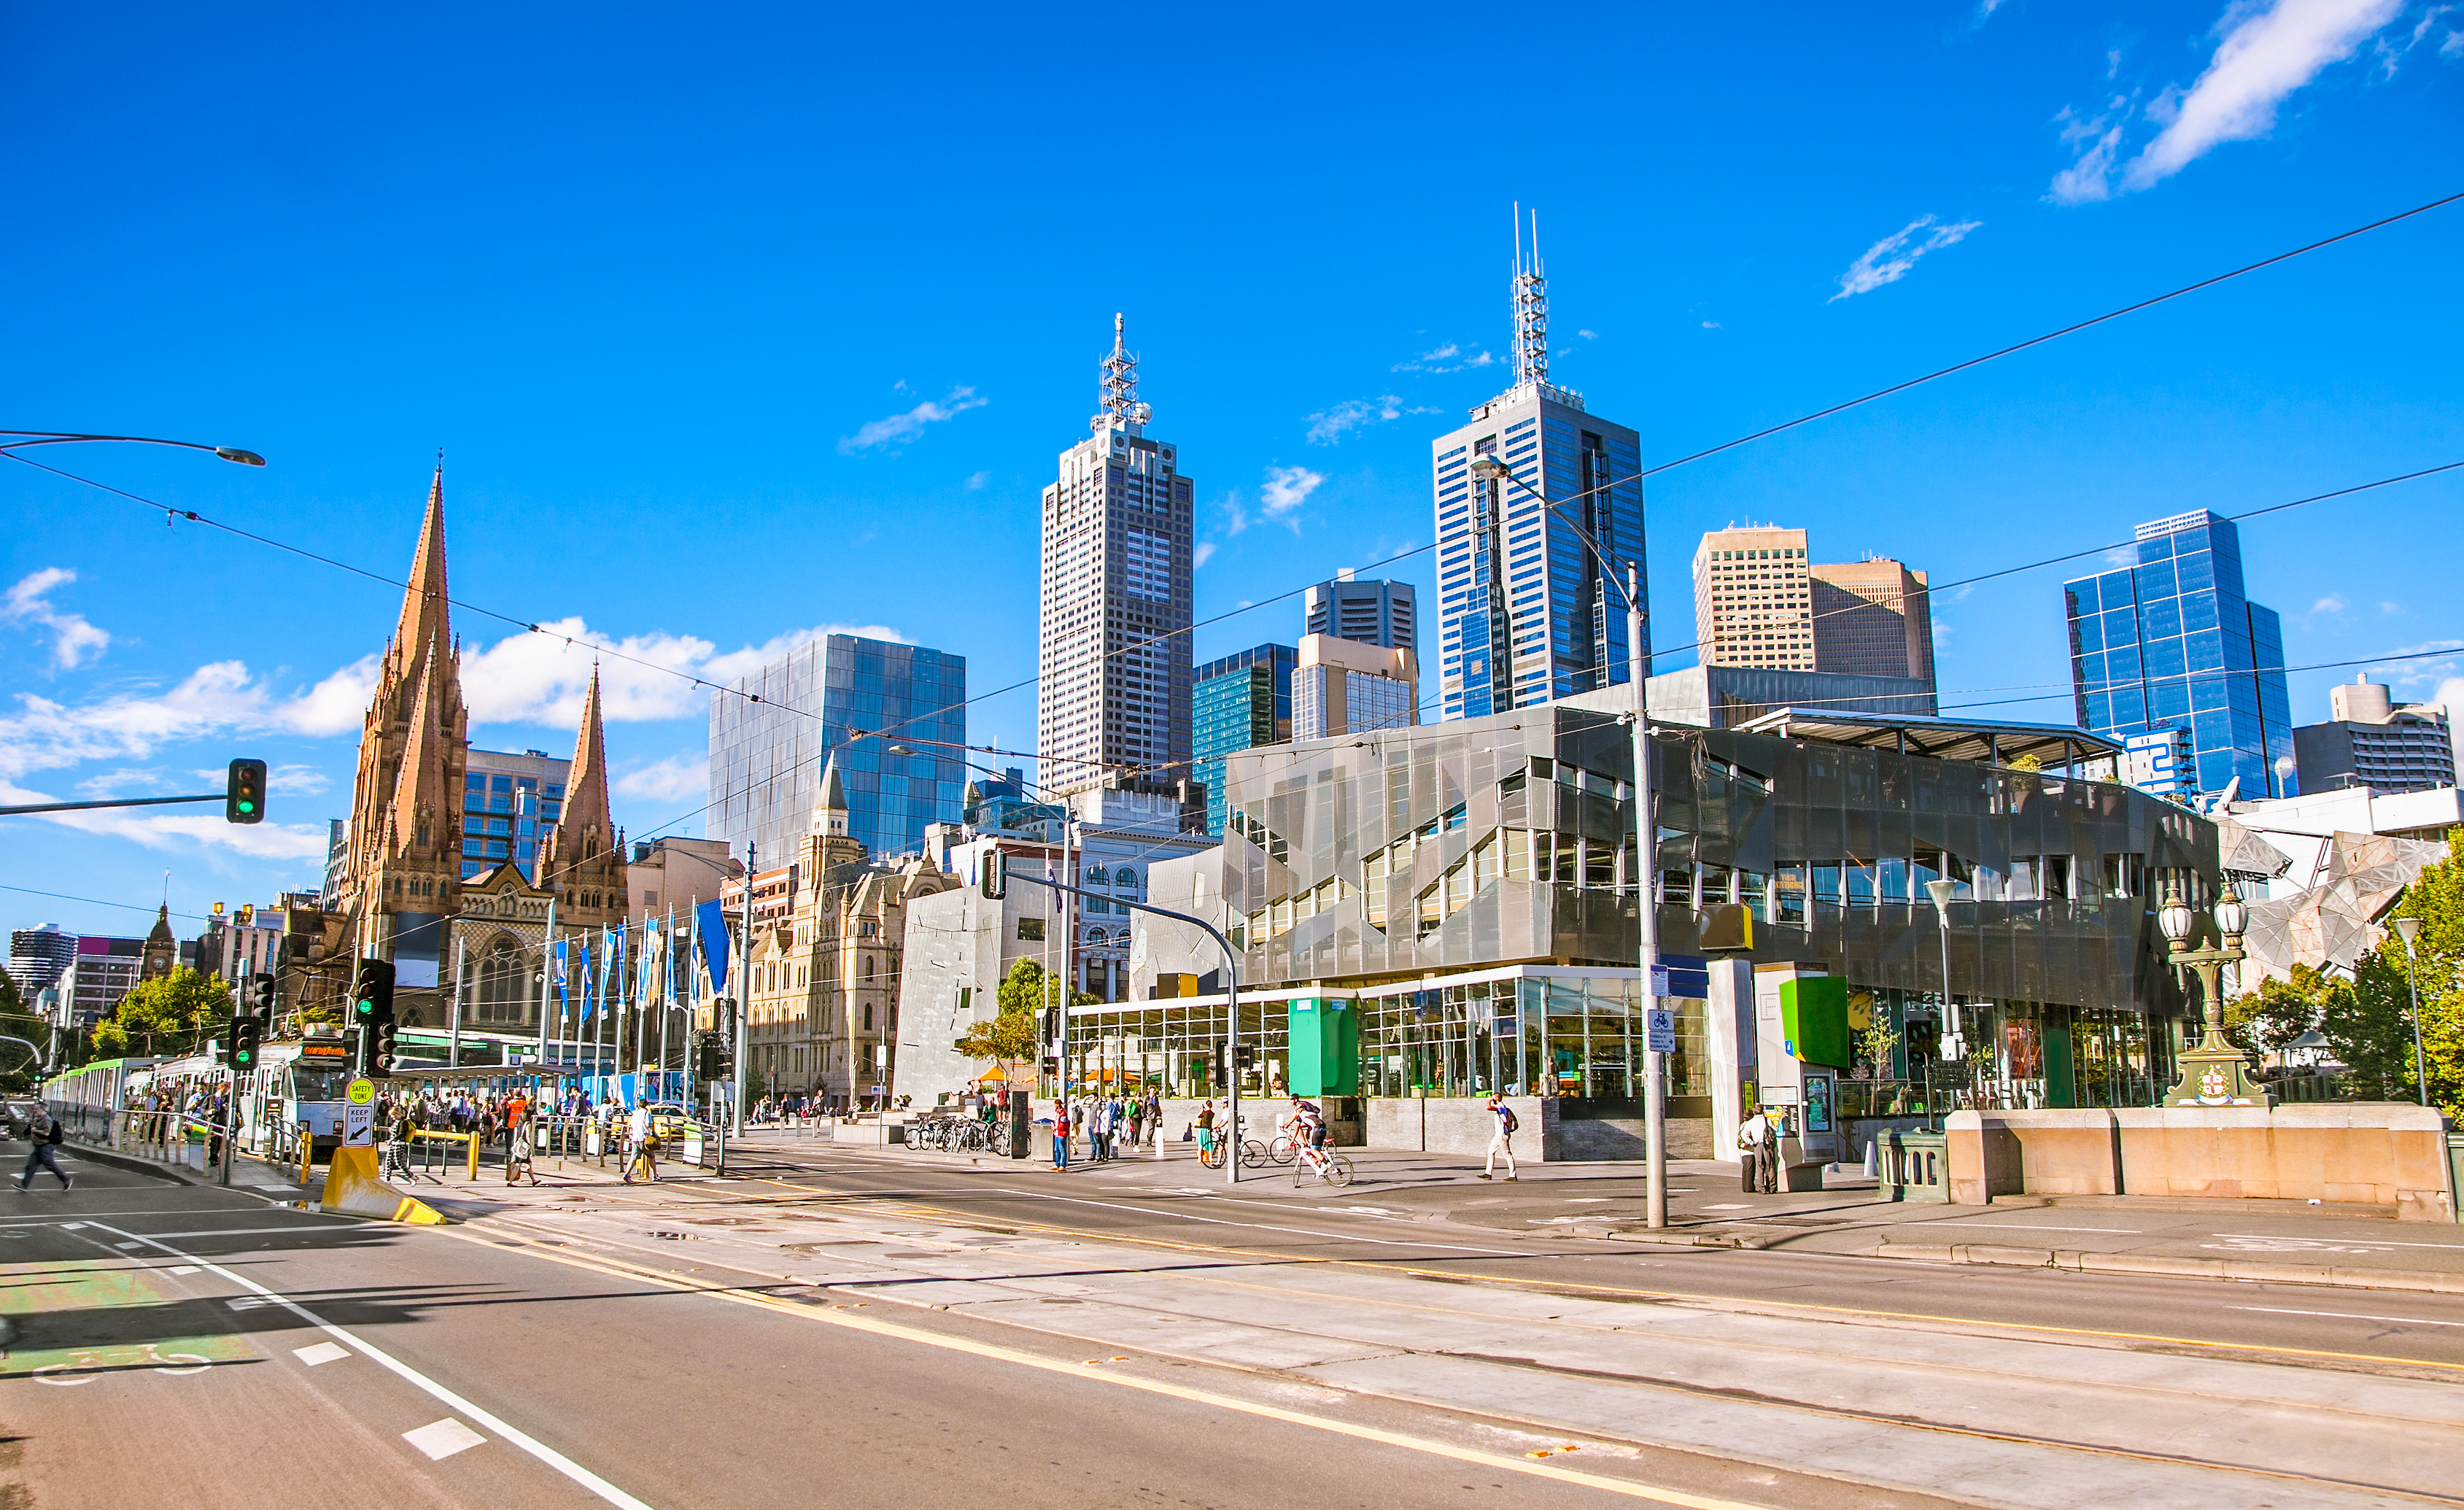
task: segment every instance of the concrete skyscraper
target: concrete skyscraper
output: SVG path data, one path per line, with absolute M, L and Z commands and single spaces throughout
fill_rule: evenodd
M 1124 784 L 1174 783 L 1188 777 L 1191 755 L 1191 660 L 1193 481 L 1177 469 L 1177 448 L 1146 437 L 1150 407 L 1138 399 L 1136 359 L 1125 351 L 1122 317 L 1115 316 L 1115 344 L 1102 363 L 1101 406 L 1090 422 L 1091 436 L 1060 454 L 1058 480 L 1043 492 L 1039 726 L 1043 785 L 1062 793 L 1095 786 L 1112 773 Z
M 1471 410 L 1471 422 L 1432 443 L 1438 556 L 1441 717 L 1482 716 L 1627 682 L 1626 615 L 1621 585 L 1608 585 L 1581 536 L 1587 532 L 1622 579 L 1630 562 L 1639 578 L 1646 577 L 1638 434 L 1588 414 L 1581 395 L 1550 383 L 1546 286 L 1534 230 L 1528 259 L 1518 208 L 1512 278 L 1515 373 L 1511 388 Z M 1470 464 L 1492 455 L 1508 469 L 1511 480 L 1488 481 L 1471 476 Z

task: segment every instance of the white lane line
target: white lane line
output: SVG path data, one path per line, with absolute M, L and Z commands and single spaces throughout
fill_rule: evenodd
M 175 1276 L 183 1276 L 200 1272 L 196 1266 L 184 1264 L 172 1266 L 166 1272 Z
M 351 1356 L 347 1350 L 331 1342 L 324 1342 L 293 1350 L 295 1355 L 303 1365 L 311 1368 Z
M 229 1308 L 236 1312 L 259 1308 L 269 1303 L 267 1301 L 253 1297 L 235 1297 L 227 1302 Z
M 1969 1228 L 2058 1232 L 2100 1233 L 2118 1235 L 2140 1235 L 2141 1229 L 2110 1229 L 2099 1227 L 2079 1227 L 2012 1222 L 2002 1223 L 1953 1218 L 1945 1220 L 1888 1223 L 1892 1226 L 1936 1228 Z
M 627 1510 L 652 1510 L 649 1506 L 583 1466 L 343 1328 L 332 1324 L 301 1305 L 242 1275 L 152 1238 L 95 1223 L 98 1229 L 123 1237 L 134 1237 L 284 1307 L 328 1336 L 374 1361 L 464 1416 L 468 1416 L 606 1501 Z
M 1186 1212 L 1163 1212 L 1118 1203 L 1065 1196 L 1046 1193 L 1003 1188 L 1003 1193 L 1125 1211 L 1180 1220 L 1314 1236 L 1332 1241 L 1367 1242 L 1376 1245 L 1431 1248 L 1493 1256 L 1539 1257 L 1528 1251 L 1488 1249 L 1438 1241 L 1380 1239 L 1278 1226 L 1264 1223 L 1199 1216 Z
M 2437 1243 L 2395 1241 L 2374 1237 L 2347 1238 L 2350 1242 L 2365 1243 L 2372 1247 L 2404 1247 L 2438 1249 L 2464 1254 L 2464 1243 Z M 2288 1240 L 2323 1241 L 2329 1239 L 2308 1238 L 2294 1239 L 2285 1235 L 2245 1235 L 2211 1233 L 2206 1236 L 2237 1240 L 2263 1240 L 2276 1241 Z
M 2246 1311 L 2302 1316 L 2365 1320 L 2405 1324 L 2424 1324 L 2448 1327 L 2464 1327 L 2464 1322 L 2446 1321 L 2299 1309 L 2235 1305 L 2225 1308 Z
M 432 1460 L 441 1460 L 470 1448 L 484 1444 L 486 1438 L 455 1419 L 449 1417 L 401 1434 L 404 1438 Z
M 239 1236 L 296 1235 L 330 1232 L 344 1232 L 356 1230 L 361 1224 L 343 1221 L 272 1227 L 207 1229 L 140 1235 L 148 1237 L 191 1239 Z M 121 1244 L 124 1249 L 136 1244 Z

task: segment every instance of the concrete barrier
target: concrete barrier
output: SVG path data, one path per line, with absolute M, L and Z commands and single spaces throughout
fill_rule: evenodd
M 412 1224 L 444 1224 L 445 1218 L 433 1209 L 395 1189 L 378 1175 L 378 1152 L 372 1148 L 341 1147 L 333 1150 L 321 1202 L 322 1210 Z

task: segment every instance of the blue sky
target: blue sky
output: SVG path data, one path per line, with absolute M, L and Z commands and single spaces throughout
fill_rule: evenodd
M 0 8 L 0 116 L 13 185 L 0 272 L 11 293 L 0 426 L 154 434 L 255 448 L 265 471 L 143 448 L 54 449 L 53 464 L 388 575 L 407 569 L 433 452 L 444 448 L 455 596 L 683 667 L 722 671 L 817 626 L 873 626 L 967 656 L 978 692 L 1033 674 L 1037 492 L 1087 422 L 1113 311 L 1125 312 L 1155 422 L 1199 483 L 1202 617 L 1429 542 L 1426 441 L 1504 384 L 1510 204 L 1536 208 L 1553 292 L 1554 374 L 1665 459 L 2464 187 L 2464 8 L 2398 0 L 2100 5 L 1963 2 L 1878 8 L 1541 8 L 1504 36 L 1494 8 L 820 11 L 429 8 L 377 18 L 332 8 Z M 2127 537 L 2136 521 L 2204 505 L 2227 514 L 2464 457 L 2461 205 L 2020 357 L 1652 479 L 1648 503 L 1658 644 L 1691 641 L 1686 562 L 1701 530 L 1749 519 L 1807 527 L 1818 560 L 1888 553 L 1947 580 Z M 9 884 L 134 904 L 258 900 L 319 876 L 325 819 L 345 814 L 365 672 L 399 607 L 396 591 L 0 463 L 0 801 L 206 789 L 233 754 L 275 762 L 275 823 L 231 830 L 215 814 L 0 821 Z M 2464 643 L 2453 585 L 2464 484 L 2452 476 L 2253 523 L 2244 533 L 2252 596 L 2283 611 L 2294 665 Z M 2057 569 L 1944 598 L 1936 611 L 1946 708 L 2048 721 L 2069 717 Z M 701 806 L 702 704 L 673 677 L 615 676 L 609 739 L 621 821 L 642 835 Z M 460 612 L 478 743 L 567 753 L 587 656 Z M 138 912 L 0 892 L 11 924 L 142 931 Z M 1200 631 L 1199 657 L 1298 633 L 1287 603 Z M 1034 705 L 1022 691 L 973 709 L 970 739 L 1026 749 Z M 2464 694 L 2464 652 L 2403 667 L 2409 695 Z M 2295 674 L 2297 717 L 2320 718 L 2336 670 Z M 1391 570 L 1426 585 L 1425 552 Z

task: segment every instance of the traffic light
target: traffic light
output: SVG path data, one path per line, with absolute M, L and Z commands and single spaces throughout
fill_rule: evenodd
M 356 1026 L 368 1027 L 392 1020 L 395 968 L 391 962 L 373 957 L 363 957 L 357 961 L 352 985 L 351 1022 Z
M 251 1074 L 257 1067 L 260 1046 L 261 1025 L 254 1017 L 244 1014 L 235 1014 L 231 1024 L 229 1064 L 235 1078 Z
M 273 974 L 258 974 L 253 977 L 250 987 L 253 1010 L 262 1018 L 270 1021 L 276 1013 L 278 1006 L 278 979 Z
M 983 855 L 980 864 L 980 893 L 985 899 L 998 900 L 1006 896 L 1006 855 L 999 849 L 991 849 Z
M 727 1081 L 732 1078 L 733 1066 L 729 1043 L 724 1034 L 715 1031 L 709 1031 L 699 1035 L 697 1078 L 706 1084 Z
M 267 780 L 267 765 L 263 760 L 240 758 L 230 761 L 227 785 L 227 821 L 233 823 L 253 824 L 261 821 L 264 816 Z
M 370 1074 L 382 1076 L 391 1073 L 397 1052 L 396 1036 L 396 1024 L 388 1018 L 373 1027 L 373 1047 L 368 1061 Z

